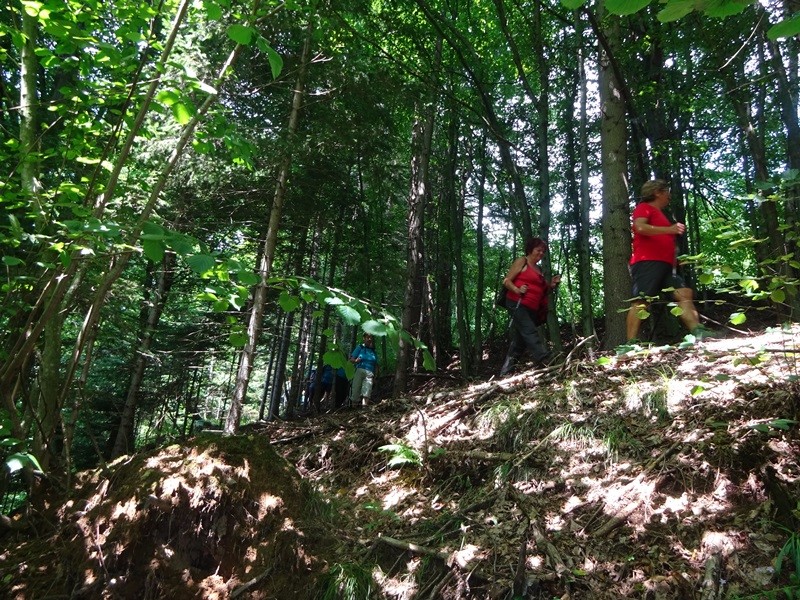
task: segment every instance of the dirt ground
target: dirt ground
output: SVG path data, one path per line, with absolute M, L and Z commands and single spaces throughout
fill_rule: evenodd
M 800 467 L 798 463 L 798 329 L 740 333 L 691 345 L 635 349 L 625 355 L 587 355 L 583 345 L 558 366 L 463 384 L 448 375 L 420 379 L 414 394 L 366 407 L 310 416 L 302 420 L 249 425 L 235 439 L 209 434 L 84 474 L 69 503 L 49 509 L 50 519 L 40 519 L 38 537 L 0 538 L 0 596 L 12 598 L 189 598 L 586 599 L 698 599 L 796 597 L 800 592 L 800 541 L 797 528 Z

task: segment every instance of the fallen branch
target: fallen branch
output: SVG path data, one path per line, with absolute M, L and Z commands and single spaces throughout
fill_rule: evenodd
M 270 575 L 274 568 L 272 565 L 263 572 L 251 580 L 234 589 L 230 594 L 230 598 L 233 599 L 239 596 L 249 590 L 255 586 L 260 582 Z
M 720 581 L 722 570 L 722 556 L 717 552 L 710 556 L 705 565 L 705 573 L 703 581 L 701 585 L 701 600 L 718 600 L 722 597 L 720 593 Z
M 494 452 L 489 452 L 478 450 L 447 450 L 447 454 L 457 456 L 462 456 L 468 458 L 473 458 L 481 460 L 499 461 L 506 462 L 513 460 L 516 456 L 514 453 Z

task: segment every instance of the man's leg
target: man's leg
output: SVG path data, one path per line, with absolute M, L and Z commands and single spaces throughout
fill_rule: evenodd
M 642 320 L 639 316 L 640 311 L 648 309 L 648 304 L 643 301 L 636 301 L 631 303 L 631 305 L 627 314 L 626 325 L 627 341 L 638 339 L 638 337 Z
M 693 293 L 691 288 L 677 288 L 674 293 L 674 297 L 678 305 L 682 310 L 680 317 L 686 328 L 691 332 L 699 325 L 699 316 L 693 301 Z

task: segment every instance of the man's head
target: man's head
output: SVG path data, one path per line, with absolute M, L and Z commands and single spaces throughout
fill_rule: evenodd
M 657 195 L 663 192 L 669 196 L 670 188 L 668 183 L 660 179 L 646 181 L 642 186 L 641 191 L 641 200 L 644 202 L 651 202 L 656 199 Z

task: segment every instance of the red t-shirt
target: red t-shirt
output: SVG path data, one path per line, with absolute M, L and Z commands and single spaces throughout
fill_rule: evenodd
M 513 280 L 514 285 L 518 288 L 524 285 L 528 286 L 526 293 L 522 297 L 521 304 L 534 311 L 541 311 L 546 312 L 548 301 L 547 293 L 548 289 L 548 285 L 543 276 L 537 269 L 530 268 L 526 266 Z M 515 303 L 521 296 L 508 289 L 507 298 Z
M 659 261 L 674 264 L 676 260 L 675 251 L 675 234 L 642 235 L 636 232 L 634 227 L 633 234 L 633 249 L 630 264 L 642 261 Z M 640 203 L 635 208 L 632 215 L 632 222 L 642 218 L 646 219 L 648 224 L 657 227 L 670 227 L 672 223 L 661 210 L 647 203 Z

